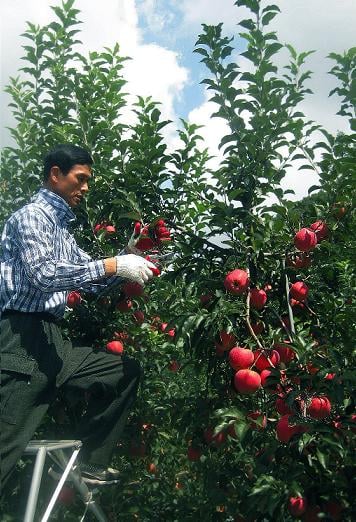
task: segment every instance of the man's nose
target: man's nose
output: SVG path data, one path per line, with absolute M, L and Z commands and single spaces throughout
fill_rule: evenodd
M 81 192 L 84 193 L 88 192 L 89 189 L 88 182 L 86 182 L 82 185 L 81 190 Z

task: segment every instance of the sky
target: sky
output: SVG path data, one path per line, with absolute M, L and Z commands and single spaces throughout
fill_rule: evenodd
M 173 120 L 174 124 L 170 125 L 166 137 L 169 144 L 174 147 L 177 141 L 175 129 L 179 126 L 179 117 L 204 126 L 200 133 L 204 138 L 204 144 L 216 158 L 211 165 L 217 164 L 221 157 L 217 146 L 227 127 L 221 119 L 211 117 L 214 108 L 208 100 L 208 95 L 201 80 L 207 77 L 208 72 L 193 49 L 203 23 L 214 25 L 222 22 L 224 35 L 234 38 L 235 57 L 244 65 L 237 53 L 243 49 L 243 41 L 239 38 L 237 22 L 246 17 L 246 10 L 234 6 L 234 0 L 102 0 L 76 0 L 75 7 L 81 11 L 79 18 L 82 22 L 79 38 L 83 43 L 80 52 L 85 54 L 94 50 L 101 51 L 105 46 L 112 47 L 118 41 L 122 55 L 132 57 L 126 62 L 124 74 L 129 92 L 159 100 L 163 117 Z M 336 84 L 334 79 L 328 72 L 334 63 L 326 56 L 331 52 L 341 53 L 355 45 L 356 0 L 273 0 L 263 4 L 277 4 L 282 11 L 269 28 L 276 31 L 280 41 L 294 46 L 298 52 L 309 50 L 316 50 L 308 59 L 306 67 L 314 72 L 307 86 L 315 92 L 300 106 L 306 115 L 323 126 L 330 132 L 349 131 L 347 120 L 335 114 L 339 108 L 339 101 L 336 96 L 329 98 L 328 93 Z M 0 0 L 1 38 L 0 54 L 1 60 L 1 148 L 9 143 L 9 135 L 5 127 L 14 124 L 8 104 L 10 99 L 3 89 L 11 76 L 16 76 L 21 65 L 22 46 L 27 42 L 20 36 L 26 28 L 26 21 L 41 25 L 54 21 L 55 15 L 49 6 L 60 5 L 60 0 Z M 295 200 L 305 196 L 309 187 L 317 182 L 317 175 L 308 170 L 304 171 L 290 169 L 283 183 L 284 188 L 290 188 L 296 191 Z M 281 54 L 281 65 L 287 62 L 287 54 Z

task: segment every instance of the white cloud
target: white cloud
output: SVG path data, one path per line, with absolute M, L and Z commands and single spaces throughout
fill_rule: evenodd
M 180 94 L 188 78 L 188 71 L 179 64 L 179 56 L 177 52 L 162 47 L 155 44 L 142 44 L 142 31 L 138 25 L 138 16 L 135 0 L 105 0 L 104 4 L 98 5 L 97 0 L 77 0 L 74 6 L 81 11 L 78 17 L 83 23 L 79 27 L 81 31 L 77 36 L 83 43 L 80 50 L 83 54 L 93 50 L 101 50 L 105 47 L 113 47 L 115 43 L 119 42 L 121 55 L 133 58 L 125 63 L 124 76 L 128 83 L 124 90 L 132 95 L 151 96 L 156 100 L 161 102 L 161 110 L 164 118 L 171 119 L 177 119 L 174 109 L 174 101 Z M 1 6 L 1 18 L 3 23 L 2 34 L 2 85 L 7 84 L 9 76 L 17 75 L 18 68 L 22 65 L 19 59 L 22 53 L 21 46 L 26 42 L 18 36 L 25 30 L 25 19 L 40 25 L 48 23 L 54 19 L 54 13 L 50 10 L 47 0 L 14 0 Z M 9 96 L 1 92 L 1 104 L 3 108 L 2 122 L 6 125 L 13 125 L 10 112 L 6 107 L 10 100 Z M 2 142 L 8 143 L 8 133 L 2 129 Z M 60 0 L 53 0 L 52 5 L 60 5 Z M 125 114 L 129 118 L 129 113 L 126 109 Z

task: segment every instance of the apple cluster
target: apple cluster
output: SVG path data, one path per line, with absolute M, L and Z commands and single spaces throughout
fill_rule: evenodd
M 164 219 L 160 219 L 154 223 L 155 224 L 142 226 L 142 222 L 136 222 L 134 228 L 135 234 L 140 236 L 139 240 L 135 246 L 138 250 L 145 251 L 150 250 L 158 246 L 167 241 L 171 241 L 171 234 L 170 230 L 166 226 Z

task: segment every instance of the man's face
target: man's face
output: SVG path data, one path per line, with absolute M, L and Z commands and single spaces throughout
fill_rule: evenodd
M 86 165 L 75 164 L 65 176 L 58 167 L 52 167 L 47 186 L 52 190 L 63 198 L 68 204 L 72 208 L 77 206 L 89 189 L 88 182 L 91 177 L 91 167 Z

